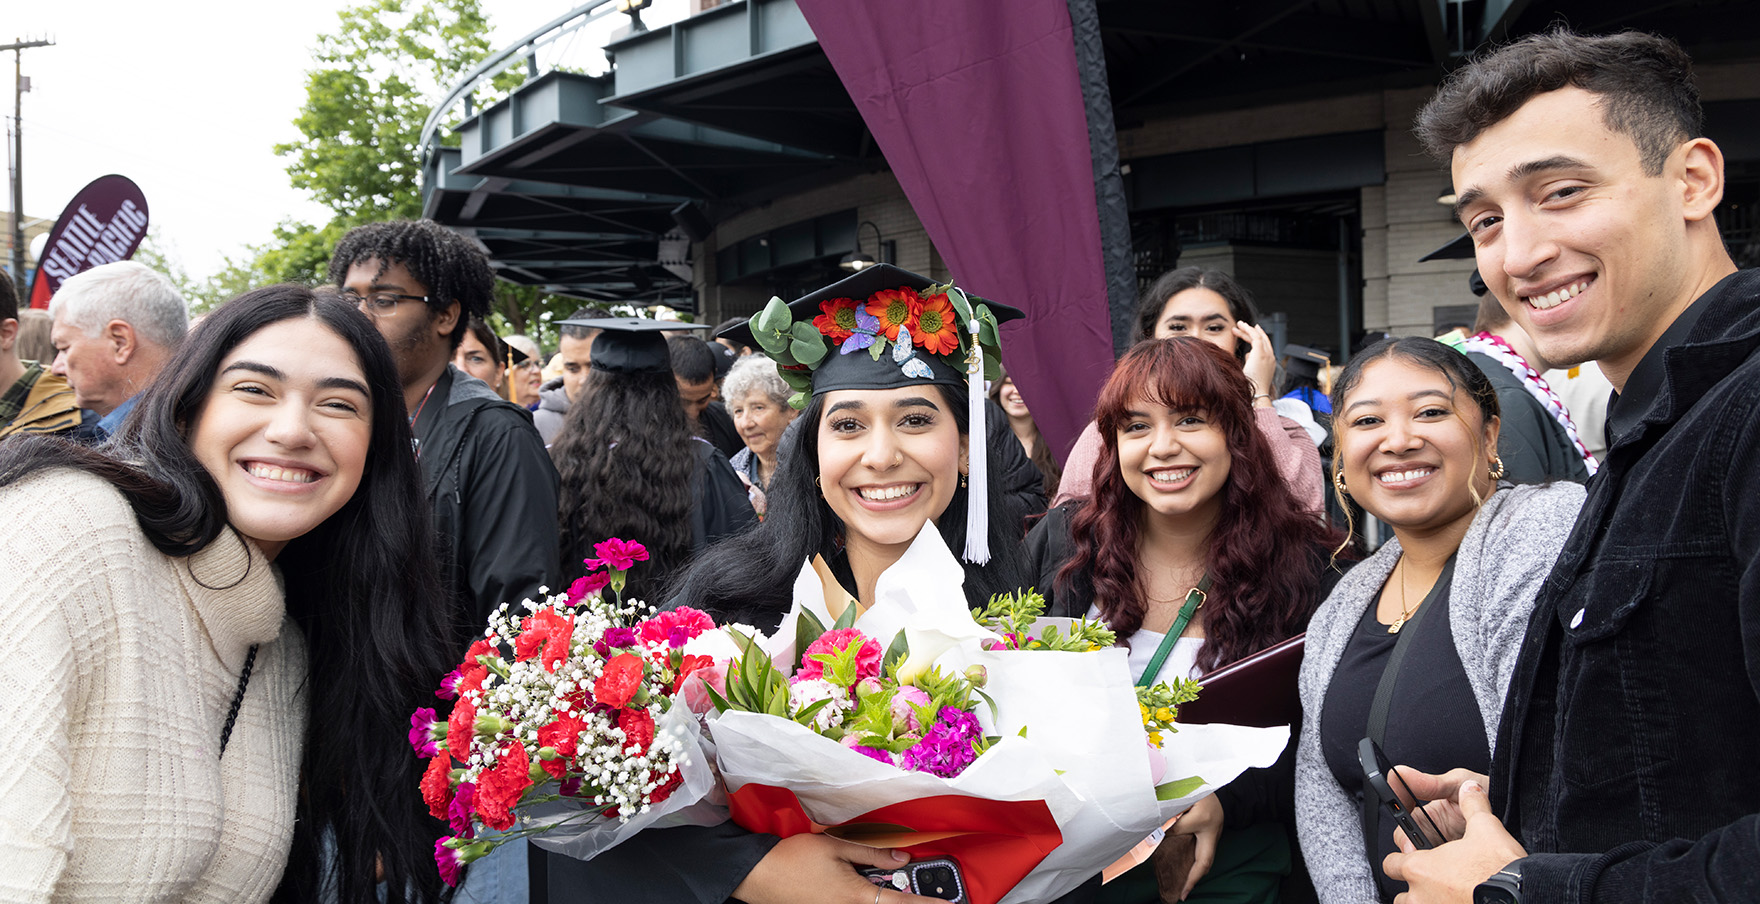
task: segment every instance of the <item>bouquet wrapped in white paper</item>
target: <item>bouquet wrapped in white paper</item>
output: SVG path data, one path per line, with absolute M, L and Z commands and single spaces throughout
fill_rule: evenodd
M 1000 649 L 1002 637 L 974 621 L 961 588 L 963 572 L 932 526 L 927 524 L 903 557 L 878 578 L 874 604 L 864 611 L 809 564 L 795 581 L 794 606 L 775 635 L 754 644 L 785 676 L 796 668 L 802 631 L 814 633 L 823 625 L 849 626 L 885 649 L 897 681 L 933 689 L 937 700 L 965 674 L 977 686 L 969 692 L 989 702 L 971 707 L 982 732 L 953 770 L 909 771 L 903 765 L 946 762 L 898 750 L 917 741 L 899 726 L 884 732 L 884 710 L 866 692 L 901 695 L 904 688 L 873 688 L 856 678 L 854 645 L 801 661 L 851 680 L 849 697 L 800 706 L 801 694 L 772 687 L 768 693 L 797 698 L 779 708 L 750 699 L 710 717 L 709 724 L 734 819 L 750 829 L 783 834 L 823 830 L 867 843 L 905 848 L 916 858 L 951 856 L 959 862 L 974 904 L 1052 900 L 1102 871 L 1174 815 L 1251 767 L 1271 765 L 1287 742 L 1287 729 L 1190 726 L 1163 736 L 1164 781 L 1152 779 L 1151 748 L 1123 649 L 1074 652 Z M 893 711 L 922 717 L 908 726 L 929 738 L 933 709 L 893 706 Z M 728 687 L 750 687 L 735 665 Z M 844 721 L 825 719 L 826 708 L 836 708 Z

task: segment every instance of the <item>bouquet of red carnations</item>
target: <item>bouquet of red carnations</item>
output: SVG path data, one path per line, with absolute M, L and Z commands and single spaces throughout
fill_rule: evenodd
M 649 556 L 641 544 L 613 538 L 595 546 L 598 558 L 585 560 L 591 572 L 563 592 L 513 610 L 505 604 L 491 617 L 484 638 L 473 643 L 459 667 L 444 678 L 436 696 L 454 703 L 444 720 L 433 709 L 421 708 L 411 718 L 410 740 L 418 755 L 429 758 L 419 788 L 434 817 L 449 821 L 453 834 L 436 842 L 435 855 L 443 879 L 455 885 L 462 867 L 507 841 L 527 837 L 549 849 L 585 859 L 652 825 L 717 824 L 725 819 L 725 809 L 714 804 L 715 781 L 694 714 L 676 698 L 686 678 L 715 660 L 696 651 L 727 643 L 707 614 L 688 609 L 657 613 L 641 603 L 620 601 L 628 569 Z

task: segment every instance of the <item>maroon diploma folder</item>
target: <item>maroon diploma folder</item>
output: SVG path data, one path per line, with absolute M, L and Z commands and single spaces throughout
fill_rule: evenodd
M 1293 638 L 1211 672 L 1196 680 L 1204 687 L 1198 699 L 1179 708 L 1178 722 L 1193 724 L 1221 723 L 1263 727 L 1300 724 L 1301 709 L 1298 691 L 1298 675 L 1303 655 L 1305 634 Z

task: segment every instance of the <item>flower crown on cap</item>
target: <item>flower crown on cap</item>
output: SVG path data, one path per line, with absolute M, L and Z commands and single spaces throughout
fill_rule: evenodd
M 774 296 L 750 321 L 752 336 L 765 353 L 778 362 L 780 375 L 796 392 L 789 405 L 803 409 L 812 395 L 812 375 L 833 356 L 865 352 L 878 364 L 890 352 L 892 362 L 905 376 L 935 383 L 938 376 L 922 358 L 935 358 L 956 376 L 965 374 L 981 360 L 985 379 L 998 379 L 1000 372 L 998 321 L 992 309 L 981 299 L 974 301 L 952 283 L 931 285 L 919 290 L 904 286 L 882 289 L 861 300 L 841 296 L 818 302 L 819 314 L 808 320 L 796 320 L 790 306 Z M 967 326 L 975 318 L 978 324 L 976 342 L 984 354 L 973 356 L 973 338 Z

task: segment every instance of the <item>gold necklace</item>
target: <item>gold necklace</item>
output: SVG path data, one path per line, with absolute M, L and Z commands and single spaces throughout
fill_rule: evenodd
M 1397 635 L 1415 610 L 1416 606 L 1408 608 L 1406 604 L 1407 600 L 1406 585 L 1406 570 L 1404 566 L 1405 561 L 1402 556 L 1398 566 L 1400 573 L 1400 604 L 1402 608 L 1402 612 L 1396 620 L 1388 626 L 1387 633 Z

